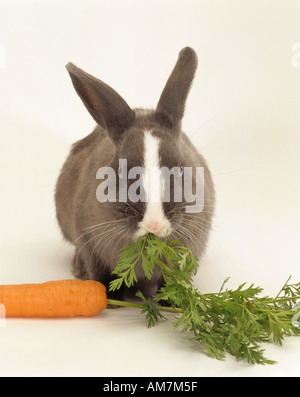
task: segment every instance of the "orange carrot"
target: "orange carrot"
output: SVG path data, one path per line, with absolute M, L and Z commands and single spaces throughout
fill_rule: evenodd
M 90 280 L 62 280 L 60 281 L 52 281 L 39 284 L 28 284 L 6 285 L 0 286 L 0 302 L 5 306 L 5 315 L 8 317 L 61 317 L 84 316 L 92 316 L 104 310 L 107 305 L 106 287 L 99 282 Z

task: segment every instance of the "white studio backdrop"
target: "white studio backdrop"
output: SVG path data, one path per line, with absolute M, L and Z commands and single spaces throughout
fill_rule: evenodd
M 56 222 L 53 196 L 56 179 L 71 144 L 91 132 L 95 124 L 73 89 L 65 64 L 70 61 L 109 84 L 122 95 L 131 107 L 154 107 L 182 47 L 192 46 L 198 54 L 199 63 L 196 77 L 187 102 L 183 128 L 207 160 L 214 176 L 217 194 L 217 208 L 213 231 L 207 253 L 200 266 L 194 283 L 204 292 L 216 291 L 226 277 L 231 276 L 230 286 L 234 287 L 245 281 L 257 284 L 265 288 L 267 294 L 275 294 L 291 274 L 295 282 L 300 280 L 300 185 L 299 181 L 300 113 L 300 2 L 287 0 L 184 0 L 118 0 L 8 1 L 0 0 L 0 160 L 1 196 L 0 283 L 36 282 L 71 277 L 69 264 L 72 256 L 72 248 L 63 242 Z

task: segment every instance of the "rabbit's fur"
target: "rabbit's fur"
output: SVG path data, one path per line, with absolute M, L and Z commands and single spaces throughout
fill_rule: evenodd
M 166 84 L 155 110 L 133 109 L 109 86 L 70 63 L 67 68 L 75 88 L 86 107 L 97 123 L 95 130 L 88 136 L 74 144 L 58 178 L 55 195 L 57 218 L 64 237 L 75 246 L 75 254 L 73 262 L 74 275 L 80 278 L 95 279 L 108 286 L 113 277 L 111 273 L 117 263 L 119 250 L 122 246 L 151 231 L 162 237 L 167 231 L 169 239 L 179 238 L 183 245 L 190 246 L 194 254 L 200 258 L 204 252 L 208 239 L 214 208 L 215 196 L 213 182 L 206 162 L 181 129 L 181 121 L 184 113 L 185 103 L 197 66 L 197 56 L 191 48 L 187 47 L 180 51 L 178 60 Z M 143 167 L 155 165 L 171 167 L 194 167 L 204 167 L 204 206 L 201 212 L 193 213 L 185 212 L 186 202 L 175 202 L 172 196 L 176 182 L 170 182 L 171 196 L 170 202 L 161 202 L 151 206 L 148 202 L 124 202 L 114 201 L 98 202 L 96 192 L 100 182 L 96 177 L 97 170 L 101 167 L 111 167 L 116 171 L 117 185 L 120 178 L 119 159 L 127 159 L 128 169 L 137 166 Z M 161 274 L 157 269 L 150 281 L 145 278 L 141 266 L 137 265 L 138 288 L 146 293 L 154 293 L 162 284 Z M 121 298 L 124 291 L 122 290 L 114 294 L 107 295 Z M 128 180 L 128 187 L 135 181 Z

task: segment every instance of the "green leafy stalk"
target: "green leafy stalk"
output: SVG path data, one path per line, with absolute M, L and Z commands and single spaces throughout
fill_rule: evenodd
M 270 364 L 275 362 L 265 357 L 261 344 L 265 342 L 273 342 L 281 345 L 286 336 L 300 335 L 300 327 L 295 327 L 292 321 L 295 315 L 294 307 L 296 302 L 300 297 L 300 284 L 289 284 L 289 278 L 275 298 L 267 297 L 261 297 L 262 288 L 251 285 L 247 288 L 245 283 L 234 290 L 224 288 L 229 279 L 226 279 L 218 293 L 201 294 L 192 284 L 192 275 L 196 273 L 197 267 L 197 259 L 192 253 L 190 249 L 181 245 L 179 240 L 174 240 L 168 243 L 150 234 L 132 244 L 124 246 L 120 254 L 119 261 L 113 272 L 119 277 L 110 283 L 110 290 L 119 289 L 124 282 L 127 287 L 132 286 L 137 280 L 135 270 L 137 266 L 141 266 L 147 278 L 151 279 L 155 266 L 159 267 L 166 283 L 153 299 L 146 299 L 140 291 L 137 295 L 144 303 L 139 306 L 146 315 L 149 327 L 166 318 L 160 312 L 165 310 L 173 312 L 175 316 L 174 328 L 181 328 L 182 332 L 189 332 L 193 335 L 192 339 L 202 343 L 210 356 L 219 359 L 223 359 L 227 351 L 238 359 L 246 359 L 249 363 Z M 156 306 L 155 301 L 165 301 L 170 307 Z
M 126 245 L 121 249 L 118 262 L 112 274 L 117 274 L 119 277 L 114 280 L 110 283 L 110 291 L 114 291 L 120 289 L 124 281 L 127 287 L 132 287 L 137 280 L 135 271 L 135 267 L 138 262 L 143 255 L 144 257 L 144 252 L 147 240 L 146 238 L 144 239 L 139 239 L 135 244 Z M 147 278 L 151 279 L 152 273 L 151 266 L 147 266 L 144 270 Z

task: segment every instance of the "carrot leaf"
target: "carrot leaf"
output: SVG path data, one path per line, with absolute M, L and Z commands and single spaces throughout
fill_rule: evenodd
M 118 263 L 113 272 L 118 277 L 110 283 L 110 290 L 119 289 L 123 283 L 130 288 L 137 281 L 135 267 L 140 263 L 147 279 L 151 279 L 155 267 L 159 267 L 165 282 L 164 286 L 150 299 L 146 299 L 140 291 L 136 294 L 143 302 L 142 309 L 150 328 L 165 317 L 160 312 L 164 310 L 174 313 L 175 320 L 173 324 L 175 328 L 180 328 L 182 332 L 188 332 L 194 340 L 201 343 L 206 349 L 208 355 L 218 359 L 223 359 L 229 353 L 239 360 L 245 360 L 249 363 L 264 364 L 272 364 L 276 362 L 267 358 L 261 344 L 271 342 L 281 345 L 286 336 L 300 335 L 300 324 L 297 320 L 300 315 L 300 305 L 296 303 L 300 298 L 300 283 L 290 284 L 290 279 L 285 283 L 275 298 L 267 296 L 261 296 L 262 288 L 244 283 L 240 285 L 235 289 L 225 289 L 228 279 L 224 281 L 219 292 L 203 294 L 192 285 L 192 275 L 196 273 L 197 267 L 197 259 L 192 253 L 189 247 L 183 247 L 178 239 L 168 242 L 157 237 L 152 234 L 148 234 L 135 242 L 126 246 L 121 250 Z M 170 306 L 165 308 L 158 305 L 154 302 L 164 302 Z

